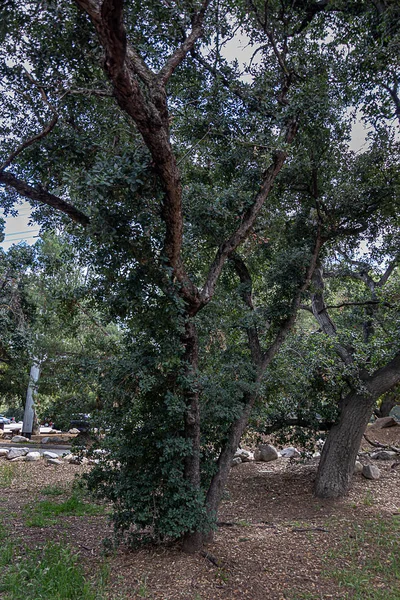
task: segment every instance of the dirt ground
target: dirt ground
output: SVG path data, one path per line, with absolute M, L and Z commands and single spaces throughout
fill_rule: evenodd
M 326 576 L 324 557 L 327 551 L 338 549 L 344 532 L 378 515 L 389 518 L 400 511 L 400 456 L 398 461 L 374 461 L 383 473 L 378 481 L 370 481 L 359 475 L 355 475 L 349 495 L 340 501 L 322 501 L 314 498 L 312 492 L 317 460 L 306 463 L 285 459 L 267 463 L 257 462 L 244 463 L 232 469 L 226 496 L 219 515 L 219 525 L 214 541 L 204 552 L 189 556 L 182 553 L 177 545 L 147 548 L 135 551 L 122 547 L 106 559 L 110 566 L 109 599 L 200 600 L 297 600 L 301 598 L 343 599 L 347 597 L 335 581 Z M 25 522 L 27 506 L 32 505 L 36 498 L 43 499 L 40 492 L 45 486 L 71 482 L 84 468 L 67 464 L 59 466 L 45 466 L 41 463 L 16 463 L 17 475 L 12 485 L 1 489 L 0 515 L 15 539 L 33 546 L 42 545 L 48 540 L 67 542 L 78 551 L 89 575 L 97 571 L 104 559 L 102 539 L 111 531 L 106 516 L 63 517 L 62 525 L 44 528 L 27 527 Z M 369 440 L 400 447 L 400 426 L 382 430 L 368 430 Z M 339 568 L 344 563 L 339 553 L 336 559 Z M 362 450 L 371 450 L 371 446 L 364 440 Z M 363 462 L 372 462 L 366 456 Z

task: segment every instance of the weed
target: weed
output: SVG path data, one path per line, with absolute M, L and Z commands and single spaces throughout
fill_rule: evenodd
M 239 526 L 244 527 L 250 527 L 251 525 L 250 523 L 245 520 L 238 520 L 237 523 Z
M 368 490 L 365 495 L 363 500 L 363 504 L 366 506 L 372 506 L 374 503 L 373 495 L 371 491 L 369 490 Z
M 12 483 L 15 477 L 15 465 L 13 464 L 7 463 L 0 466 L 0 484 L 5 487 L 9 487 Z
M 57 496 L 62 495 L 66 493 L 66 488 L 62 486 L 58 485 L 49 485 L 42 489 L 41 492 L 43 495 L 50 496 Z
M 31 550 L 27 548 L 19 548 L 17 556 L 15 546 L 12 551 L 12 556 L 2 576 L 0 591 L 5 593 L 4 600 L 36 600 L 40 598 L 52 598 L 58 600 L 98 600 L 99 596 L 96 592 L 92 583 L 85 581 L 85 575 L 76 555 L 74 555 L 68 547 L 63 547 L 59 544 L 49 543 L 41 549 Z

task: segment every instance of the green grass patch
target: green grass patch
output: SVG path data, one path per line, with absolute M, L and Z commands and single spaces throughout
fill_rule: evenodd
M 3 571 L 0 586 L 1 597 L 5 600 L 42 600 L 50 598 L 54 600 L 99 600 L 103 597 L 98 584 L 86 580 L 85 575 L 76 555 L 72 553 L 68 547 L 53 543 L 48 543 L 41 549 L 32 550 L 27 548 L 14 547 L 6 567 Z M 103 587 L 102 580 L 99 586 Z
M 368 520 L 362 524 L 354 524 L 336 549 L 327 553 L 325 559 L 327 567 L 325 575 L 335 580 L 344 591 L 343 598 L 350 598 L 354 600 L 399 600 L 400 580 L 400 550 L 399 546 L 400 532 L 400 520 L 398 516 L 391 519 L 377 518 Z M 335 567 L 330 566 L 331 561 L 335 563 Z
M 15 477 L 15 465 L 10 463 L 0 464 L 0 485 L 5 487 L 9 487 L 12 483 Z
M 59 496 L 64 494 L 67 492 L 67 488 L 59 485 L 51 485 L 47 486 L 41 490 L 41 494 L 42 494 L 46 496 L 51 496 L 51 497 L 55 496 Z
M 60 518 L 68 516 L 92 516 L 104 514 L 106 510 L 104 506 L 91 503 L 83 500 L 79 495 L 74 494 L 69 498 L 62 502 L 46 500 L 38 502 L 34 506 L 25 507 L 26 517 L 26 525 L 31 526 L 42 527 L 51 526 L 57 523 Z

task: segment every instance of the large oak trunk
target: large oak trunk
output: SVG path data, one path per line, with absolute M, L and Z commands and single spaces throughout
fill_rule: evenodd
M 373 398 L 351 393 L 344 400 L 341 407 L 339 422 L 331 428 L 323 448 L 315 484 L 315 496 L 322 498 L 338 498 L 346 494 L 349 488 L 353 474 L 355 463 L 363 435 L 372 413 L 375 402 Z

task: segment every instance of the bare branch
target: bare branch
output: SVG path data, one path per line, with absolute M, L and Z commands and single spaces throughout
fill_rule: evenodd
M 328 309 L 336 309 L 349 306 L 353 306 L 380 305 L 385 306 L 390 308 L 394 308 L 394 305 L 391 304 L 387 302 L 382 302 L 378 300 L 366 300 L 368 301 L 358 302 L 345 302 L 340 304 L 334 305 L 328 305 L 321 309 L 321 312 Z
M 29 185 L 9 172 L 0 172 L 0 183 L 4 184 L 11 187 L 22 196 L 47 205 L 69 216 L 73 221 L 86 227 L 90 221 L 88 216 L 72 205 L 58 197 L 41 188 L 35 188 Z
M 211 0 L 203 0 L 202 5 L 198 13 L 194 17 L 192 23 L 192 29 L 190 33 L 179 48 L 175 50 L 171 56 L 167 60 L 163 68 L 158 73 L 157 77 L 162 84 L 165 85 L 174 71 L 184 59 L 194 46 L 195 42 L 200 38 L 203 32 L 203 23 L 206 11 Z

